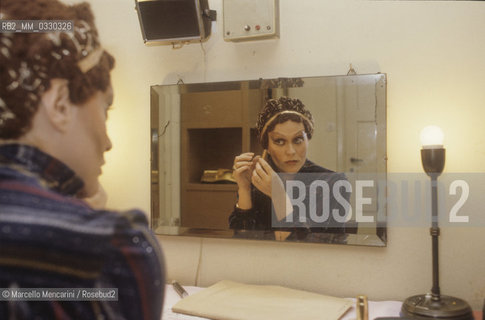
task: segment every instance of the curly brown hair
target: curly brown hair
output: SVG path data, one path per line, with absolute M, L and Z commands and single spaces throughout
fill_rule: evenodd
M 258 134 L 260 142 L 263 148 L 267 150 L 268 144 L 268 133 L 272 131 L 277 124 L 285 122 L 289 120 L 299 123 L 303 123 L 308 139 L 311 139 L 314 125 L 313 118 L 309 110 L 306 109 L 304 104 L 299 99 L 295 99 L 283 96 L 277 99 L 269 99 L 258 115 L 257 126 Z M 294 111 L 291 113 L 285 113 L 285 111 Z
M 111 83 L 110 72 L 114 68 L 115 59 L 108 53 L 103 50 L 99 60 L 95 60 L 95 65 L 87 70 L 81 70 L 79 63 L 93 52 L 101 49 L 97 31 L 94 22 L 94 17 L 88 3 L 82 3 L 70 6 L 55 0 L 3 0 L 0 9 L 0 18 L 7 20 L 72 20 L 74 24 L 74 31 L 43 33 L 0 33 L 0 77 L 1 81 L 0 90 L 0 139 L 12 139 L 19 138 L 31 128 L 32 119 L 38 108 L 42 94 L 50 88 L 50 79 L 59 78 L 68 80 L 69 96 L 72 103 L 79 104 L 85 103 L 96 91 L 105 91 Z

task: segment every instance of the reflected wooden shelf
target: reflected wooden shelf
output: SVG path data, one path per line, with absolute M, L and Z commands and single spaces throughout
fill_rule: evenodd
M 237 189 L 237 184 L 221 184 L 213 183 L 215 184 L 209 183 L 188 183 L 186 186 L 186 190 L 195 191 L 221 191 L 236 192 L 238 188 Z

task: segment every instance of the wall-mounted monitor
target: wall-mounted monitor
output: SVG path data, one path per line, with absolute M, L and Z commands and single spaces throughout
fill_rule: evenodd
M 140 23 L 143 40 L 147 45 L 166 44 L 179 44 L 204 41 L 210 35 L 212 15 L 214 11 L 209 10 L 207 0 L 136 0 L 136 9 Z

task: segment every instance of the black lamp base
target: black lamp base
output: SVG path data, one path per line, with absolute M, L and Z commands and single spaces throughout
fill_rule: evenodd
M 402 315 L 413 319 L 424 320 L 429 320 L 433 319 L 446 320 L 450 319 L 457 320 L 472 320 L 474 319 L 471 307 L 469 306 L 467 302 L 461 299 L 453 297 L 441 295 L 440 300 L 436 301 L 432 300 L 431 294 L 426 295 L 418 295 L 407 298 L 403 303 L 401 311 Z

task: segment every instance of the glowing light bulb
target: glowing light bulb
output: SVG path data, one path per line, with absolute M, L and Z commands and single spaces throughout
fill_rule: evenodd
M 440 127 L 432 125 L 426 127 L 421 130 L 420 137 L 421 142 L 424 149 L 436 149 L 443 148 L 444 133 L 443 132 Z

